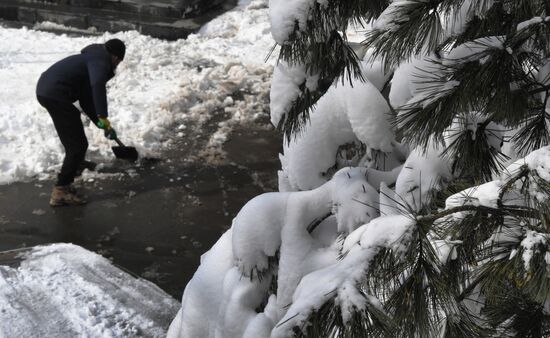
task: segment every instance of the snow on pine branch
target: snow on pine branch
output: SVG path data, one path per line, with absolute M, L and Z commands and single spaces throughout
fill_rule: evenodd
M 402 110 L 407 111 L 416 107 L 420 107 L 424 108 L 439 101 L 443 98 L 451 95 L 460 90 L 460 81 L 455 80 L 452 76 L 455 71 L 463 67 L 470 62 L 477 61 L 481 64 L 486 63 L 492 55 L 493 50 L 501 51 L 505 49 L 505 37 L 499 36 L 491 36 L 474 40 L 460 45 L 454 48 L 440 59 L 434 55 L 416 59 L 413 64 L 417 64 L 416 69 L 408 71 L 405 75 L 407 77 L 412 77 L 417 88 L 413 96 L 406 104 L 402 104 L 396 107 L 401 106 Z
M 486 58 L 490 56 L 491 50 L 501 50 L 505 49 L 506 38 L 503 36 L 489 36 L 470 41 L 453 48 L 444 58 L 443 65 L 448 66 L 452 66 L 457 64 L 475 61 L 479 61 L 481 63 L 486 62 Z
M 391 108 L 380 92 L 387 78 L 380 64 L 363 61 L 361 65 L 361 70 L 367 81 L 350 83 L 347 79 L 341 82 L 334 83 L 316 105 L 310 115 L 309 123 L 298 137 L 284 143 L 284 155 L 281 155 L 282 171 L 280 175 L 280 186 L 283 190 L 308 190 L 320 186 L 331 177 L 326 174 L 333 165 L 339 146 L 359 140 L 370 149 L 386 152 L 392 152 L 396 145 L 390 120 L 391 116 Z M 291 103 L 293 97 L 297 96 L 299 90 L 296 86 L 299 80 L 303 80 L 305 76 L 298 70 L 281 66 L 275 73 L 272 86 L 271 107 L 272 121 L 276 122 Z
M 459 206 L 466 205 L 483 206 L 496 209 L 502 204 L 504 205 L 512 203 L 518 206 L 526 206 L 519 191 L 512 189 L 502 192 L 503 187 L 516 181 L 520 176 L 527 175 L 530 182 L 529 187 L 529 195 L 535 200 L 542 202 L 548 201 L 550 197 L 545 191 L 541 191 L 539 186 L 531 173 L 536 173 L 536 177 L 539 177 L 546 182 L 550 182 L 550 146 L 547 146 L 531 153 L 524 158 L 516 161 L 505 169 L 502 174 L 500 179 L 467 189 L 451 196 L 446 201 L 446 208 L 448 209 Z
M 389 32 L 393 32 L 397 31 L 402 23 L 407 22 L 410 18 L 407 14 L 406 7 L 410 6 L 418 3 L 418 1 L 410 0 L 404 0 L 400 1 L 395 1 L 390 4 L 386 9 L 377 19 L 373 26 L 373 29 L 383 31 Z
M 295 0 L 291 1 L 285 0 L 271 0 L 269 4 L 269 15 L 272 27 L 271 31 L 274 39 L 278 44 L 283 45 L 288 40 L 290 35 L 295 29 L 297 24 L 299 30 L 305 29 L 309 14 L 312 8 L 318 2 L 315 0 Z
M 303 276 L 337 262 L 340 248 L 336 239 L 339 233 L 350 233 L 360 226 L 379 216 L 377 202 L 379 193 L 367 182 L 365 169 L 355 168 L 346 168 L 337 172 L 332 180 L 316 189 L 309 191 L 282 193 L 269 193 L 258 196 L 245 205 L 235 218 L 232 227 L 201 260 L 201 264 L 185 291 L 182 303 L 182 310 L 174 325 L 173 337 L 267 337 L 275 325 L 284 315 L 296 288 Z M 265 300 L 272 278 L 276 278 L 277 291 L 273 296 Z M 311 225 L 319 223 L 311 234 Z M 260 314 L 255 311 L 259 308 L 265 309 Z M 275 275 L 273 268 L 278 268 Z
M 546 23 L 550 21 L 550 16 L 543 17 L 537 16 L 525 21 L 521 22 L 518 24 L 516 29 L 518 32 L 527 28 L 533 25 L 541 24 L 542 23 Z
M 550 234 L 546 233 L 541 233 L 531 230 L 527 230 L 525 234 L 525 238 L 521 242 L 521 247 L 523 252 L 522 257 L 526 271 L 529 271 L 534 253 L 538 250 L 538 245 L 547 245 L 550 241 Z M 550 261 L 546 263 L 550 266 Z M 550 253 L 547 253 L 546 256 L 550 255 Z
M 357 292 L 353 292 L 356 288 L 357 283 L 363 279 L 369 268 L 369 264 L 383 248 L 388 248 L 397 253 L 402 253 L 407 249 L 402 244 L 407 242 L 407 238 L 416 223 L 413 217 L 409 215 L 398 215 L 377 218 L 359 228 L 349 236 L 343 247 L 348 250 L 346 256 L 340 261 L 323 269 L 315 271 L 305 276 L 297 287 L 293 297 L 293 302 L 284 316 L 271 334 L 271 338 L 280 338 L 292 336 L 292 328 L 303 326 L 313 311 L 317 310 L 330 299 L 335 297 L 342 310 L 343 321 L 347 322 L 353 312 L 359 311 L 365 307 L 367 299 Z
M 513 167 L 517 167 L 523 163 L 529 167 L 529 169 L 534 171 L 544 180 L 550 182 L 550 145 L 540 149 L 533 152 L 528 155 L 522 160 L 517 161 L 514 165 L 510 170 L 517 170 Z
M 367 180 L 369 168 L 345 168 L 336 173 L 333 179 L 316 189 L 309 191 L 263 194 L 246 204 L 234 220 L 232 227 L 201 260 L 201 265 L 185 291 L 180 315 L 176 318 L 172 337 L 287 337 L 292 335 L 296 327 L 304 327 L 313 313 L 332 300 L 340 310 L 343 321 L 349 320 L 352 314 L 373 303 L 374 298 L 359 291 L 356 286 L 367 274 L 371 262 L 384 247 L 398 256 L 407 250 L 410 236 L 419 222 L 451 221 L 457 224 L 467 214 L 479 209 L 499 214 L 498 206 L 502 203 L 506 206 L 521 201 L 515 181 L 526 175 L 547 181 L 550 177 L 550 145 L 510 165 L 498 180 L 466 190 L 447 199 L 446 208 L 431 215 L 414 216 L 398 208 L 381 216 L 384 202 Z M 527 269 L 538 246 L 548 241 L 547 233 L 528 232 L 517 240 L 517 246 L 523 248 L 522 258 Z M 439 239 L 435 237 L 430 239 L 441 264 L 457 257 L 455 248 L 462 243 L 451 238 Z M 490 240 L 497 244 L 506 237 L 506 232 L 497 228 Z M 393 191 L 380 179 L 381 195 Z M 347 234 L 343 243 L 339 244 L 337 235 Z M 399 196 L 395 195 L 387 199 L 399 202 Z M 534 187 L 529 193 L 544 193 Z M 416 164 L 422 166 L 422 159 L 419 154 Z M 314 231 L 311 224 L 317 224 Z
M 366 38 L 364 42 L 367 47 L 374 49 L 374 56 L 379 57 L 383 60 L 386 66 L 396 65 L 410 58 L 435 51 L 439 46 L 444 36 L 443 23 L 441 19 L 441 13 L 436 9 L 440 3 L 418 0 L 393 1 L 377 19 L 374 24 L 373 29 L 366 33 Z
M 317 89 L 319 76 L 317 75 L 312 76 L 308 75 L 304 66 L 295 65 L 291 66 L 282 60 L 276 67 L 272 78 L 270 96 L 270 103 L 271 121 L 274 126 L 278 126 L 281 120 L 285 118 L 291 107 L 301 94 L 300 87 L 305 86 L 311 93 Z
M 346 238 L 342 251 L 347 253 L 340 262 L 305 276 L 299 284 L 293 297 L 293 302 L 286 314 L 272 332 L 272 337 L 284 337 L 290 334 L 293 327 L 303 327 L 313 313 L 332 298 L 335 297 L 343 311 L 342 315 L 344 320 L 349 319 L 349 311 L 360 311 L 364 306 L 366 301 L 363 296 L 349 292 L 351 285 L 356 285 L 368 272 L 369 264 L 381 248 L 388 248 L 397 253 L 404 252 L 407 245 L 406 237 L 414 228 L 416 221 L 414 216 L 406 214 L 401 210 L 400 215 L 384 216 L 375 219 L 357 229 Z M 453 216 L 456 221 L 469 212 L 473 212 L 476 207 L 486 207 L 498 214 L 500 202 L 507 205 L 520 203 L 522 195 L 516 185 L 509 186 L 511 191 L 506 190 L 508 185 L 518 179 L 521 173 L 535 174 L 546 181 L 550 178 L 550 146 L 531 153 L 524 159 L 517 161 L 506 169 L 502 176 L 502 181 L 498 180 L 468 189 L 447 199 L 446 209 L 429 216 L 419 216 L 418 220 L 431 222 Z M 517 245 L 522 247 L 522 257 L 527 271 L 534 252 L 538 245 L 547 245 L 549 238 L 548 234 L 528 230 Z M 456 259 L 455 247 L 463 242 L 448 239 L 441 240 L 434 239 L 433 244 L 437 249 L 438 256 L 443 265 L 449 259 Z M 498 229 L 492 237 L 493 241 L 501 240 L 507 230 Z M 536 198 L 538 191 L 529 191 L 532 195 Z M 469 205 L 473 208 L 463 208 Z
M 550 202 L 550 145 L 529 153 L 525 158 L 518 160 L 509 166 L 505 172 L 504 172 L 502 180 L 510 179 L 510 177 L 516 175 L 525 167 L 529 168 L 530 174 L 528 175 L 529 183 L 529 195 L 533 197 L 538 203 L 546 203 Z M 546 184 L 546 187 L 541 185 Z
M 405 205 L 406 209 L 418 211 L 425 205 L 430 202 L 434 190 L 438 190 L 442 188 L 452 177 L 449 161 L 442 156 L 443 149 L 431 143 L 424 152 L 421 148 L 415 148 L 408 157 L 397 179 L 395 190 L 396 195 L 393 199 Z

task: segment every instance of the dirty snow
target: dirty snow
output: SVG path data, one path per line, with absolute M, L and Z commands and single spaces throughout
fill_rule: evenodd
M 71 244 L 54 244 L 47 246 L 39 246 L 13 255 L 15 263 L 11 266 L 0 266 L 0 337 L 135 337 L 139 336 L 152 337 L 164 337 L 170 323 L 181 304 L 153 284 L 143 279 L 134 277 L 112 265 L 110 261 L 96 254 Z

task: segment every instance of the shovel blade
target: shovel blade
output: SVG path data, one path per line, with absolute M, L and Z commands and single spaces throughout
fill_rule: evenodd
M 117 158 L 127 160 L 133 162 L 135 162 L 138 158 L 138 154 L 136 148 L 132 147 L 120 146 L 115 146 L 111 148 Z

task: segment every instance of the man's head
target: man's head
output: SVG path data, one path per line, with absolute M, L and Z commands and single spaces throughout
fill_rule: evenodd
M 114 68 L 116 68 L 120 62 L 124 59 L 125 53 L 126 48 L 124 42 L 118 39 L 111 39 L 106 42 L 105 45 L 106 50 L 111 54 L 111 56 Z

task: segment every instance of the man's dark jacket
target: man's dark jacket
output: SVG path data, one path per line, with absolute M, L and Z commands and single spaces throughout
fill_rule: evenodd
M 114 71 L 110 55 L 103 44 L 93 44 L 84 48 L 81 52 L 81 54 L 70 56 L 57 62 L 44 72 L 37 83 L 36 95 L 63 102 L 68 102 L 72 103 L 78 100 L 82 108 L 92 121 L 97 122 L 99 116 L 106 117 L 108 112 L 107 107 L 106 88 L 106 84 L 114 75 Z

